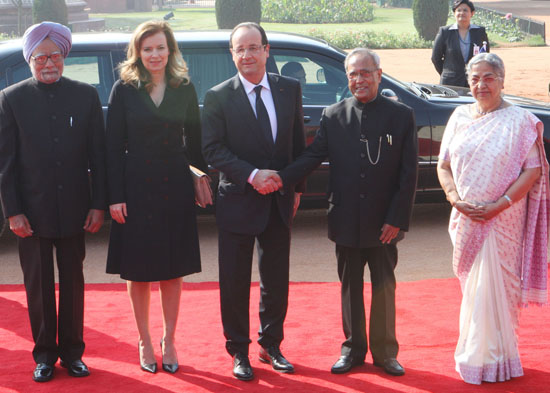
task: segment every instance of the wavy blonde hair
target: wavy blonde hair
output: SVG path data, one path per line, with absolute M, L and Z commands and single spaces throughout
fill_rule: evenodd
M 172 87 L 177 87 L 181 84 L 188 84 L 190 80 L 187 66 L 178 47 L 173 31 L 170 26 L 166 21 L 148 21 L 139 25 L 133 33 L 127 48 L 127 59 L 118 65 L 121 80 L 126 84 L 131 84 L 137 88 L 140 84 L 144 84 L 146 89 L 150 92 L 153 87 L 150 74 L 145 68 L 141 60 L 140 55 L 141 46 L 144 39 L 160 32 L 165 34 L 168 47 L 170 53 L 168 59 L 165 71 L 168 84 Z

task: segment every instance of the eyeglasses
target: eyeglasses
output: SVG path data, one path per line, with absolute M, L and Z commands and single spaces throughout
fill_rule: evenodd
M 378 68 L 377 68 L 369 70 L 370 69 L 364 69 L 357 71 L 352 71 L 348 73 L 347 72 L 347 76 L 350 81 L 355 80 L 356 80 L 360 77 L 366 79 L 371 79 L 376 71 L 378 71 Z
M 476 76 L 471 77 L 469 81 L 470 86 L 478 86 L 482 84 L 489 85 L 500 79 L 502 79 L 498 76 L 493 74 L 489 74 L 482 77 Z
M 232 49 L 233 53 L 239 57 L 242 57 L 240 58 L 245 57 L 247 50 L 250 55 L 254 56 L 259 54 L 262 49 L 265 49 L 266 45 L 256 46 L 254 45 L 247 48 L 244 48 L 240 47 L 236 49 Z
M 47 62 L 49 58 L 53 61 L 51 62 L 57 63 L 63 60 L 63 55 L 59 52 L 54 52 L 49 55 L 43 55 L 31 56 L 31 57 L 35 62 L 36 64 L 41 65 L 45 65 Z

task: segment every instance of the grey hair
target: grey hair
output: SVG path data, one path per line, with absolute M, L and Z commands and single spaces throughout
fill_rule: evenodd
M 505 69 L 503 61 L 500 57 L 493 53 L 489 53 L 485 52 L 486 53 L 481 53 L 473 57 L 468 63 L 466 67 L 466 74 L 470 77 L 473 66 L 484 62 L 490 65 L 495 73 L 501 78 L 504 79 L 505 73 Z
M 365 48 L 355 48 L 348 53 L 345 59 L 345 69 L 347 72 L 348 65 L 351 58 L 357 55 L 366 56 L 370 57 L 373 61 L 375 64 L 377 69 L 381 68 L 380 67 L 380 59 L 378 55 L 373 51 L 369 49 Z

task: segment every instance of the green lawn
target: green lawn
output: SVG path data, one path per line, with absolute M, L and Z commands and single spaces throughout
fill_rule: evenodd
M 377 31 L 390 31 L 397 34 L 415 31 L 412 19 L 412 11 L 408 9 L 396 9 L 376 8 L 375 13 L 375 20 L 368 23 L 326 24 L 295 24 L 273 23 L 261 23 L 266 30 L 298 33 L 305 34 L 313 28 L 329 31 L 367 29 Z M 174 30 L 206 30 L 217 29 L 214 8 L 204 9 L 183 9 L 174 9 L 175 17 L 170 22 Z M 168 11 L 157 11 L 153 12 L 120 13 L 102 14 L 90 14 L 90 18 L 102 18 L 106 20 L 106 29 L 118 31 L 131 31 L 142 22 L 153 19 L 161 19 Z

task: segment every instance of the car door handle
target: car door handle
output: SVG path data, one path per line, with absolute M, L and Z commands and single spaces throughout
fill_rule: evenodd
M 311 121 L 311 117 L 309 116 L 304 116 L 304 123 L 309 123 Z

